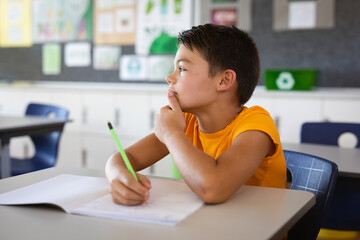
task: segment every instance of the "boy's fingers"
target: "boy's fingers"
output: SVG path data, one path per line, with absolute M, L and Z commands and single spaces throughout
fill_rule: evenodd
M 178 101 L 175 95 L 168 94 L 169 105 L 172 110 L 175 111 L 182 111 Z
M 136 205 L 141 203 L 147 200 L 149 194 L 147 190 L 144 194 L 141 194 L 137 192 L 125 185 L 120 181 L 114 181 L 111 183 L 111 187 L 110 191 L 113 198 L 113 201 L 117 203 L 129 205 Z
M 141 196 L 143 196 L 143 198 L 148 190 L 148 188 L 144 186 L 141 182 L 137 182 L 130 172 L 126 170 L 125 174 L 121 175 L 121 179 L 118 180 L 126 187 L 130 189 Z M 136 175 L 139 176 L 140 176 L 140 174 Z
M 140 183 L 148 189 L 151 189 L 151 184 L 150 180 L 143 175 L 139 174 L 137 174 L 137 176 L 139 180 Z
M 128 196 L 132 193 L 131 192 L 131 190 L 127 189 L 125 190 L 130 192 L 131 193 L 126 194 L 125 194 L 122 192 L 111 190 L 111 194 L 113 202 L 124 205 L 138 205 L 146 201 L 146 200 L 135 193 L 134 192 L 132 197 Z

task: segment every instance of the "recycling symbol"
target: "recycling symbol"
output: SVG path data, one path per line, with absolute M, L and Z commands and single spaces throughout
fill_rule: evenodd
M 295 81 L 291 73 L 289 72 L 282 72 L 276 80 L 276 84 L 279 89 L 284 90 L 289 90 L 293 88 L 295 84 Z

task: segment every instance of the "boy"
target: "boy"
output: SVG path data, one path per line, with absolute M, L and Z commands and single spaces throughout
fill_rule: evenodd
M 162 108 L 156 117 L 155 132 L 126 149 L 127 155 L 135 171 L 146 168 L 170 153 L 176 165 L 186 184 L 204 201 L 208 203 L 220 203 L 226 201 L 244 184 L 271 187 L 285 188 L 286 180 L 286 165 L 277 129 L 274 122 L 267 111 L 259 107 L 246 108 L 244 105 L 252 95 L 260 74 L 260 65 L 257 49 L 255 44 L 248 34 L 234 27 L 205 24 L 180 33 L 178 39 L 178 49 L 174 62 L 174 72 L 165 79 L 169 84 L 168 99 L 170 104 Z M 118 204 L 133 205 L 141 204 L 148 200 L 151 186 L 149 179 L 138 173 L 139 182 L 137 182 L 127 169 L 119 153 L 115 153 L 109 158 L 106 168 L 106 174 L 111 186 L 112 200 Z

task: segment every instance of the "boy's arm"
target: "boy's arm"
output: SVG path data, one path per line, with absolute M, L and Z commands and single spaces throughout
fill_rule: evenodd
M 149 190 L 151 187 L 151 183 L 144 175 L 137 174 L 139 181 L 138 183 L 128 170 L 122 158 L 120 153 L 114 153 L 108 160 L 105 168 L 106 176 L 110 183 L 110 191 L 112 195 L 113 201 L 119 204 L 130 205 L 137 205 L 146 202 L 149 197 Z M 168 154 L 168 151 L 165 145 L 160 142 L 154 134 L 147 136 L 125 150 L 128 158 L 135 171 L 141 170 L 151 165 Z
M 275 147 L 272 141 L 268 135 L 259 131 L 247 131 L 239 135 L 235 140 L 230 148 L 228 149 L 216 160 L 202 151 L 193 146 L 184 133 L 185 124 L 180 107 L 175 97 L 169 96 L 170 107 L 163 108 L 157 117 L 155 134 L 166 145 L 171 154 L 180 173 L 190 188 L 204 201 L 210 203 L 218 203 L 226 200 L 253 175 L 265 157 L 272 154 Z

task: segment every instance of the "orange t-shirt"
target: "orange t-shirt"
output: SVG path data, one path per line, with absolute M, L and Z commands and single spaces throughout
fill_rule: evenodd
M 250 108 L 244 107 L 240 114 L 228 125 L 223 129 L 215 133 L 207 134 L 201 132 L 195 115 L 188 113 L 184 113 L 187 126 L 186 127 L 185 134 L 195 147 L 203 151 L 216 159 L 226 150 L 230 147 L 237 136 L 243 132 L 250 130 L 255 130 L 264 132 L 270 137 L 276 146 L 276 150 L 274 154 L 265 158 L 255 173 L 246 183 L 247 185 L 282 188 L 286 188 L 286 165 L 278 131 L 276 125 L 268 112 L 262 108 L 257 106 L 255 106 Z

